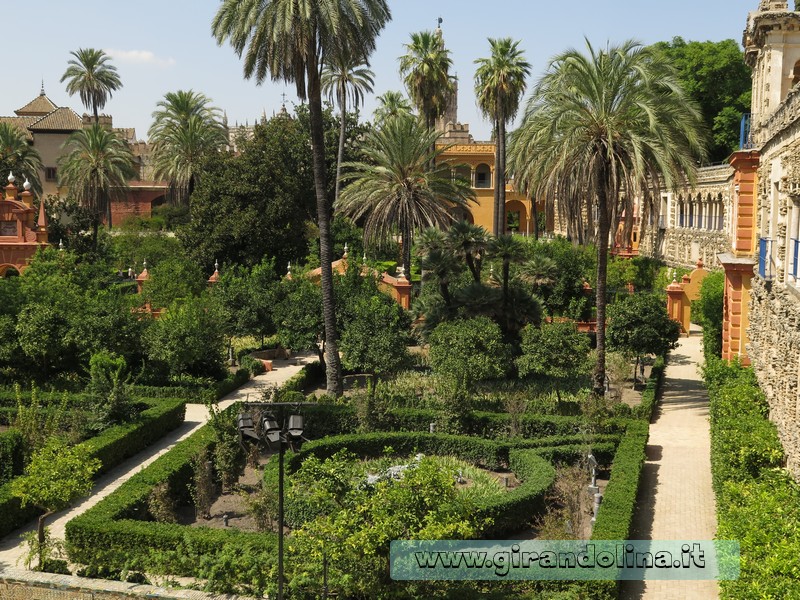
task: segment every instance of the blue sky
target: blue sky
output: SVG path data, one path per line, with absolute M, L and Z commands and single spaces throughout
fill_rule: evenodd
M 294 86 L 266 81 L 261 87 L 243 79 L 241 62 L 229 46 L 219 47 L 210 34 L 210 23 L 220 3 L 214 0 L 109 0 L 0 0 L 0 14 L 14 27 L 5 27 L 3 55 L 4 75 L 0 95 L 0 115 L 9 115 L 37 95 L 43 78 L 47 95 L 58 105 L 84 112 L 78 97 L 68 97 L 60 81 L 71 51 L 81 47 L 103 48 L 113 56 L 124 86 L 107 104 L 105 112 L 113 115 L 116 127 L 135 127 L 138 137 L 144 140 L 156 104 L 166 92 L 190 88 L 204 93 L 227 112 L 230 124 L 252 122 L 264 112 L 269 115 L 280 108 L 282 93 L 286 92 L 289 106 L 296 101 Z M 741 40 L 748 12 L 757 9 L 758 0 L 588 0 L 549 2 L 530 0 L 388 0 L 394 18 L 381 35 L 372 61 L 376 94 L 402 87 L 396 63 L 412 31 L 435 28 L 437 17 L 442 17 L 446 45 L 450 50 L 460 82 L 459 121 L 469 124 L 476 139 L 489 139 L 490 125 L 478 113 L 473 95 L 474 59 L 488 55 L 488 37 L 510 37 L 520 40 L 536 79 L 545 69 L 551 57 L 569 47 L 583 47 L 584 35 L 595 45 L 635 38 L 647 44 L 680 36 L 687 40 Z M 372 114 L 374 95 L 366 100 L 365 112 Z

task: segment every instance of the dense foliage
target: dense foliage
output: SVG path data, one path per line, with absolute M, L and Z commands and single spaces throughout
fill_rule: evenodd
M 794 558 L 800 546 L 800 488 L 783 467 L 784 454 L 775 425 L 767 419 L 768 406 L 752 371 L 735 363 L 731 364 L 708 356 L 704 374 L 711 402 L 711 459 L 713 483 L 716 499 L 719 539 L 739 540 L 741 555 L 739 580 L 721 582 L 722 597 L 731 599 L 780 598 L 792 596 L 800 584 Z
M 707 41 L 688 41 L 676 36 L 671 42 L 659 42 L 653 46 L 665 54 L 677 68 L 682 86 L 700 107 L 706 127 L 713 139 L 709 152 L 709 161 L 714 162 L 725 161 L 731 153 L 739 149 L 740 122 L 743 114 L 749 112 L 751 107 L 751 73 L 744 60 L 742 48 L 735 40 L 729 39 L 717 42 Z
M 706 361 L 713 357 L 720 358 L 722 349 L 722 330 L 725 277 L 724 272 L 718 271 L 706 276 L 701 285 L 699 300 L 693 306 L 693 317 L 697 318 L 703 329 L 703 348 Z

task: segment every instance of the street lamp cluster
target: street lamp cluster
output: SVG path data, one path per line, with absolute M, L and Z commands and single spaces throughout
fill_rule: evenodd
M 283 600 L 284 574 L 284 456 L 287 446 L 294 451 L 298 450 L 305 439 L 303 435 L 304 431 L 304 420 L 302 415 L 298 414 L 299 407 L 314 403 L 262 403 L 248 406 L 257 407 L 269 412 L 264 412 L 260 418 L 259 429 L 256 428 L 251 412 L 242 411 L 238 414 L 237 423 L 241 444 L 247 438 L 260 442 L 266 442 L 270 449 L 277 445 L 279 453 L 278 510 L 278 600 Z M 288 408 L 294 409 L 288 420 L 284 420 L 284 411 Z

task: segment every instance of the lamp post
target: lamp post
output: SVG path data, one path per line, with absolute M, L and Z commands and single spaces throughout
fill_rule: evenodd
M 298 451 L 304 439 L 304 420 L 302 415 L 296 414 L 301 406 L 315 405 L 315 403 L 253 403 L 245 406 L 254 406 L 274 412 L 268 412 L 260 418 L 260 433 L 256 430 L 251 413 L 243 411 L 238 414 L 237 425 L 241 442 L 248 438 L 266 442 L 269 448 L 278 445 L 279 457 L 278 510 L 278 600 L 283 600 L 284 568 L 284 461 L 285 449 L 287 445 L 293 450 Z M 293 409 L 295 414 L 290 414 L 288 422 L 284 422 L 284 410 L 287 406 Z

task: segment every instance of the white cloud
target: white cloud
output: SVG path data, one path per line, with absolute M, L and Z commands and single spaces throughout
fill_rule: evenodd
M 114 59 L 120 62 L 133 64 L 150 65 L 164 68 L 173 66 L 177 62 L 172 58 L 160 58 L 150 51 L 144 50 L 128 50 L 106 49 L 105 52 Z

